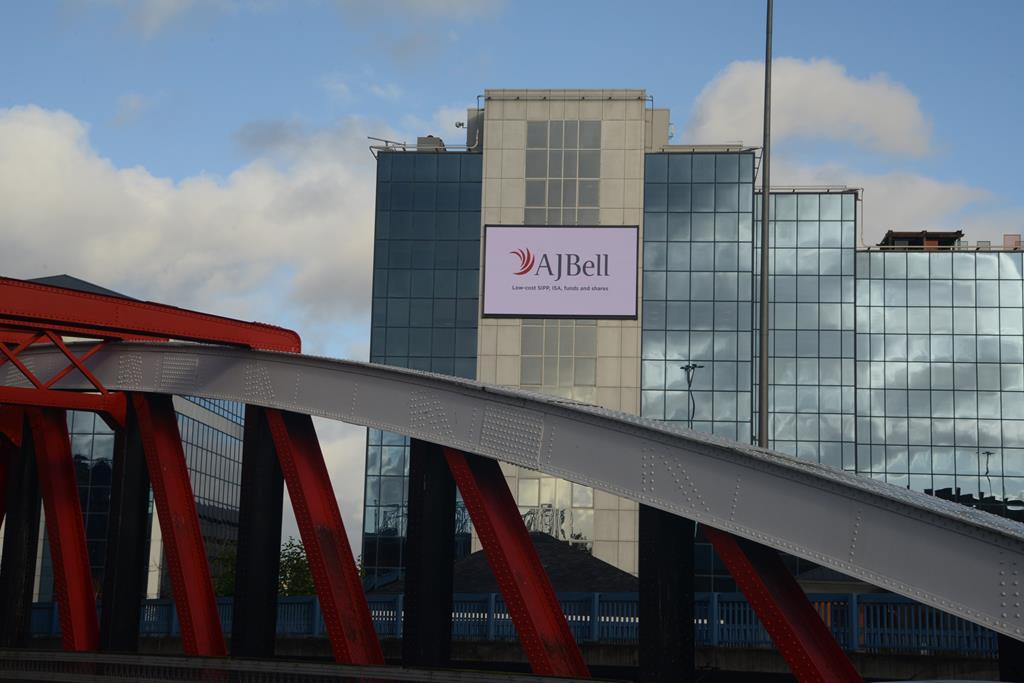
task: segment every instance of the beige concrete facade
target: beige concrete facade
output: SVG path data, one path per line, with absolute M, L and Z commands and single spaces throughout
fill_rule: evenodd
M 668 143 L 668 111 L 651 109 L 644 90 L 487 90 L 484 95 L 482 225 L 539 225 L 640 226 L 642 241 L 644 152 L 660 149 Z M 593 320 L 481 319 L 479 324 L 477 379 L 566 397 L 629 413 L 640 414 L 640 319 L 634 320 Z M 637 506 L 633 501 L 508 465 L 504 473 L 529 527 L 590 548 L 595 556 L 633 574 L 637 571 Z

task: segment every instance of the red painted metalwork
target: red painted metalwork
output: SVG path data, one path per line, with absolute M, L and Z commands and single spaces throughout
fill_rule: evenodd
M 244 346 L 257 349 L 298 352 L 301 345 L 299 336 L 291 330 L 258 323 L 240 321 L 165 305 L 56 287 L 7 278 L 0 278 L 0 324 L 23 330 L 37 330 L 42 328 L 79 334 L 87 330 L 99 338 L 121 338 L 125 336 L 174 339 Z
M 366 664 L 384 664 L 384 658 L 375 631 L 324 460 L 311 418 L 306 415 L 267 409 L 266 415 L 320 601 L 321 609 L 335 659 L 341 663 Z
M 445 447 L 444 454 L 467 508 L 518 633 L 524 651 L 534 672 L 538 674 L 590 678 L 589 671 L 569 628 L 567 621 L 526 529 L 498 462 Z
M 0 436 L 4 436 L 14 445 L 18 447 L 22 446 L 22 433 L 24 422 L 24 412 L 22 408 L 14 406 L 5 406 L 0 403 Z
M 59 595 L 66 594 L 61 601 L 61 623 L 66 649 L 93 649 L 97 642 L 94 600 L 76 485 L 65 424 L 58 429 L 55 416 L 68 409 L 98 412 L 113 428 L 125 426 L 128 396 L 106 388 L 90 370 L 87 361 L 110 341 L 175 339 L 299 353 L 302 344 L 297 333 L 283 328 L 209 315 L 165 305 L 0 277 L 0 366 L 11 364 L 23 375 L 29 387 L 0 387 L 0 431 L 18 444 L 24 411 L 20 406 L 30 407 L 41 454 L 39 468 Z M 187 654 L 224 655 L 226 651 L 182 446 L 170 397 L 142 395 L 131 397 L 136 410 L 163 535 L 181 627 L 183 645 Z M 47 377 L 39 376 L 20 355 L 35 344 L 59 348 L 69 363 Z M 88 380 L 93 391 L 86 393 L 59 390 L 59 382 L 74 372 Z M 96 341 L 78 356 L 64 343 L 64 334 Z M 0 450 L 0 487 L 5 479 L 9 458 Z M 0 496 L 0 520 L 4 513 L 4 501 Z
M 132 394 L 132 404 L 138 420 L 146 461 L 163 538 L 180 625 L 183 648 L 186 654 L 202 656 L 224 656 L 226 650 L 212 582 L 175 414 L 170 396 L 150 394 Z
M 798 584 L 783 563 L 776 551 L 709 527 L 702 527 L 704 533 L 755 611 L 799 683 L 864 683 L 862 679 Z
M 99 639 L 95 597 L 84 527 L 66 421 L 66 414 L 63 410 L 47 409 L 29 409 L 27 414 L 34 445 L 54 575 L 54 590 L 57 603 L 63 647 L 69 651 L 92 651 L 97 648 Z
M 105 394 L 93 394 L 64 391 L 51 391 L 17 387 L 0 387 L 0 404 L 15 406 L 29 406 L 98 412 L 114 427 L 124 425 L 127 406 L 127 398 L 122 392 L 109 392 Z

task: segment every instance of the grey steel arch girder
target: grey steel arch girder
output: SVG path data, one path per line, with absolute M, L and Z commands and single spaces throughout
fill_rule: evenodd
M 656 507 L 815 562 L 1024 641 L 1021 579 L 1024 568 L 1024 525 L 895 486 L 743 444 L 612 411 L 512 389 L 392 367 L 309 356 L 187 344 L 112 343 L 87 361 L 87 365 L 109 389 L 201 396 L 288 410 L 395 432 L 554 475 Z M 59 351 L 40 349 L 22 357 L 34 372 L 65 365 Z M 92 386 L 76 373 L 61 381 L 56 388 L 90 390 Z M 1 376 L 8 387 L 28 384 L 11 364 Z

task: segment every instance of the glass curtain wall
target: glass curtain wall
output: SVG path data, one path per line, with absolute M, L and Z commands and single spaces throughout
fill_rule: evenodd
M 371 342 L 370 361 L 473 379 L 476 367 L 482 155 L 465 153 L 407 152 L 383 152 L 378 155 Z M 372 429 L 368 430 L 362 559 L 368 587 L 398 579 L 403 565 L 408 475 L 408 440 L 402 436 Z
M 747 442 L 751 438 L 753 153 L 647 154 L 645 175 L 643 263 L 642 415 Z M 691 367 L 692 382 L 688 384 L 686 365 Z
M 856 208 L 856 193 L 799 191 L 771 193 L 769 297 L 771 304 L 769 348 L 769 447 L 792 455 L 852 471 L 855 466 L 854 324 Z M 755 197 L 755 271 L 759 271 L 761 194 Z
M 1022 318 L 1022 254 L 1018 251 L 932 251 L 878 248 L 857 253 L 857 472 L 917 490 L 959 489 L 963 495 L 1021 500 L 1024 495 L 1024 329 Z
M 646 155 L 644 198 L 642 358 L 642 415 L 747 442 L 751 439 L 752 395 L 753 177 L 754 153 L 666 153 Z M 706 541 L 695 544 L 695 589 L 705 591 L 735 591 L 735 584 Z M 693 382 L 687 382 L 687 365 Z

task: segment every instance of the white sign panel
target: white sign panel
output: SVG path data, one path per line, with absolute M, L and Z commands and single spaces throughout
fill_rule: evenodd
M 634 226 L 612 227 L 488 226 L 484 228 L 483 317 L 568 317 L 591 318 L 635 318 L 637 313 L 638 228 Z

